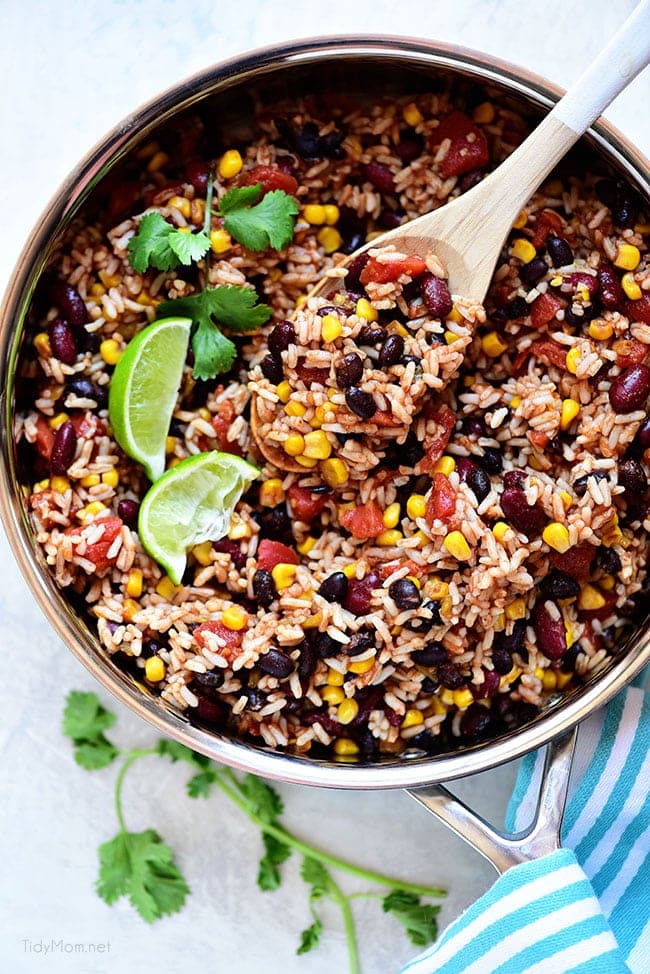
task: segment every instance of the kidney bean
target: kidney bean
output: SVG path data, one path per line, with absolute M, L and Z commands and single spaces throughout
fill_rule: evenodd
M 401 225 L 404 215 L 403 213 L 388 209 L 383 209 L 377 220 L 377 225 L 381 228 L 387 230 L 394 229 Z
M 650 449 L 650 417 L 648 417 L 642 423 L 638 430 L 635 438 L 642 450 Z
M 395 153 L 405 164 L 409 163 L 422 154 L 423 150 L 423 139 L 415 133 L 401 140 L 395 147 Z
M 130 499 L 124 499 L 119 501 L 117 508 L 117 514 L 128 527 L 135 528 L 137 524 L 140 504 L 134 500 Z
M 572 250 L 568 243 L 560 237 L 551 234 L 547 237 L 546 246 L 554 267 L 563 267 L 573 263 L 574 257 Z
M 612 381 L 609 393 L 610 402 L 615 412 L 619 414 L 628 414 L 642 407 L 650 394 L 650 367 L 640 364 L 626 369 Z
M 372 395 L 364 391 L 355 384 L 346 389 L 345 397 L 348 407 L 360 418 L 365 421 L 370 420 L 377 410 L 376 404 Z
M 56 318 L 48 325 L 48 332 L 53 355 L 63 363 L 68 365 L 72 365 L 76 362 L 77 354 L 77 350 L 75 338 L 72 330 L 67 321 L 60 318 Z
M 622 304 L 624 300 L 624 293 L 618 276 L 615 270 L 610 264 L 602 263 L 598 269 L 598 279 L 600 287 L 600 299 L 603 306 L 607 309 L 611 310 L 619 308 Z
M 397 364 L 400 360 L 404 352 L 404 339 L 398 335 L 389 335 L 385 340 L 380 348 L 378 356 L 378 364 L 383 368 L 389 367 Z
M 385 194 L 391 194 L 395 192 L 394 176 L 390 169 L 385 165 L 375 161 L 371 161 L 365 168 L 365 176 L 378 191 Z
M 484 699 L 493 695 L 499 689 L 500 683 L 500 675 L 494 670 L 489 670 L 483 669 L 484 679 L 483 683 L 479 684 L 470 684 L 470 689 L 476 700 Z
M 506 487 L 501 494 L 500 502 L 505 517 L 516 529 L 531 538 L 540 534 L 547 520 L 546 516 L 540 508 L 528 504 L 524 491 L 517 487 Z
M 647 491 L 648 485 L 648 479 L 642 465 L 639 461 L 632 459 L 626 459 L 618 464 L 618 483 L 624 487 L 626 494 L 641 496 Z
M 270 647 L 267 652 L 259 657 L 257 664 L 262 671 L 279 679 L 283 679 L 289 676 L 294 670 L 294 663 L 292 659 L 280 650 L 274 647 Z
M 207 190 L 208 174 L 209 167 L 207 163 L 201 160 L 195 160 L 190 162 L 186 165 L 185 172 L 186 178 L 193 186 L 198 193 L 204 196 Z
M 240 545 L 236 542 L 227 538 L 223 538 L 213 543 L 213 549 L 219 553 L 224 553 L 229 555 L 234 566 L 239 570 L 243 568 L 246 562 L 246 556 L 242 551 Z
M 348 577 L 342 572 L 335 572 L 323 580 L 317 592 L 330 603 L 335 603 L 342 604 L 347 594 L 348 588 Z
M 485 431 L 485 426 L 481 417 L 476 415 L 471 415 L 463 418 L 462 425 L 462 430 L 466 435 L 471 436 L 471 435 L 480 436 L 484 435 Z
M 68 419 L 56 430 L 50 458 L 50 468 L 53 475 L 65 475 L 74 458 L 77 442 L 77 436 L 72 422 Z
M 344 608 L 358 616 L 367 615 L 371 610 L 371 603 L 372 591 L 380 586 L 381 581 L 378 575 L 374 572 L 370 572 L 360 580 L 355 578 L 349 580 L 348 589 L 344 602 Z
M 422 297 L 430 313 L 438 318 L 443 318 L 451 312 L 453 307 L 453 303 L 449 289 L 445 281 L 430 273 L 425 273 L 421 279 L 420 284 Z
M 82 327 L 88 320 L 87 310 L 84 302 L 76 288 L 72 285 L 63 281 L 56 281 L 50 288 L 51 299 L 70 326 L 75 327 Z
M 342 389 L 347 389 L 351 387 L 356 387 L 357 383 L 361 380 L 363 373 L 363 362 L 360 356 L 353 352 L 344 355 L 336 367 L 335 372 L 338 387 Z
M 466 457 L 459 457 L 456 461 L 456 471 L 458 474 L 460 481 L 464 483 L 468 481 L 471 473 L 475 472 L 478 468 L 478 464 Z
M 294 325 L 289 321 L 285 320 L 277 324 L 270 333 L 268 339 L 268 346 L 269 350 L 276 358 L 280 358 L 281 352 L 286 350 L 290 344 L 295 344 L 296 340 L 296 335 Z
M 516 487 L 519 488 L 523 488 L 526 478 L 526 474 L 520 470 L 509 470 L 504 475 L 503 481 L 506 488 Z
M 578 595 L 580 591 L 580 586 L 578 582 L 569 575 L 558 570 L 553 570 L 539 582 L 539 587 L 544 596 L 554 599 L 565 599 L 572 598 Z
M 548 659 L 557 660 L 561 658 L 567 650 L 566 633 L 564 620 L 558 608 L 559 618 L 555 619 L 550 615 L 544 602 L 538 602 L 533 609 L 532 620 L 533 627 L 536 635 L 538 648 Z

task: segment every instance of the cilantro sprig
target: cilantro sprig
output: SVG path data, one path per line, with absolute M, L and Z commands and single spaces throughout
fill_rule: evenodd
M 224 226 L 231 236 L 249 250 L 257 252 L 269 249 L 282 250 L 291 242 L 299 209 L 296 198 L 279 189 L 269 191 L 262 197 L 263 186 L 260 182 L 250 186 L 236 187 L 228 191 L 221 199 L 216 213 L 224 218 Z
M 204 230 L 195 233 L 183 228 L 177 228 L 170 224 L 157 212 L 149 212 L 142 217 L 137 232 L 129 241 L 127 247 L 131 264 L 136 273 L 143 274 L 150 267 L 163 271 L 171 270 L 181 265 L 187 266 L 203 258 L 210 248 L 210 237 Z
M 174 861 L 173 851 L 153 828 L 131 833 L 126 827 L 121 793 L 127 772 L 140 759 L 153 756 L 187 764 L 193 773 L 185 785 L 190 798 L 209 798 L 216 790 L 231 800 L 261 832 L 263 852 L 258 866 L 257 885 L 263 891 L 275 891 L 283 881 L 282 866 L 295 852 L 302 856 L 301 875 L 308 887 L 309 925 L 301 932 L 297 955 L 316 949 L 324 932 L 324 924 L 316 905 L 328 899 L 340 908 L 347 942 L 349 974 L 360 974 L 360 964 L 352 902 L 361 897 L 381 899 L 384 912 L 394 917 L 403 926 L 412 943 L 423 947 L 437 936 L 436 916 L 440 906 L 421 902 L 421 897 L 438 899 L 445 895 L 444 890 L 411 883 L 360 867 L 316 847 L 294 835 L 282 825 L 283 801 L 275 789 L 251 774 L 238 775 L 177 742 L 161 738 L 150 748 L 118 749 L 103 733 L 115 723 L 115 715 L 105 709 L 95 694 L 72 691 L 67 698 L 62 731 L 72 741 L 77 762 L 87 769 L 104 768 L 118 757 L 123 760 L 115 783 L 115 805 L 119 828 L 116 836 L 99 846 L 99 875 L 96 885 L 97 893 L 109 906 L 126 896 L 142 918 L 149 923 L 181 910 L 191 890 Z M 387 895 L 374 892 L 344 892 L 331 871 L 338 870 L 389 890 Z

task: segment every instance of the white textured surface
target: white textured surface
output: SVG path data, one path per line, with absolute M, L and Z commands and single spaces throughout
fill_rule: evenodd
M 133 773 L 125 792 L 128 823 L 133 830 L 153 826 L 172 844 L 193 891 L 184 912 L 149 928 L 124 903 L 109 910 L 93 893 L 97 845 L 115 832 L 112 792 L 114 769 L 89 774 L 76 767 L 59 728 L 64 695 L 72 688 L 92 689 L 93 682 L 50 631 L 14 565 L 5 538 L 0 534 L 0 644 L 12 685 L 5 695 L 0 734 L 0 767 L 3 782 L 0 820 L 0 973 L 129 974 L 139 971 L 221 971 L 322 974 L 345 969 L 345 949 L 338 916 L 330 911 L 322 948 L 302 959 L 294 956 L 299 930 L 309 922 L 303 885 L 292 862 L 283 888 L 275 894 L 260 894 L 254 882 L 260 839 L 239 813 L 219 798 L 193 803 L 182 794 L 186 771 L 152 759 Z M 0 287 L 4 286 L 23 241 L 51 193 L 81 155 L 129 110 L 176 80 L 215 61 L 273 42 L 323 33 L 388 33 L 435 38 L 481 49 L 523 65 L 567 86 L 634 6 L 629 0 L 532 4 L 514 0 L 457 0 L 452 4 L 381 0 L 328 0 L 322 17 L 316 5 L 252 0 L 242 5 L 196 0 L 180 3 L 169 0 L 69 0 L 63 5 L 40 0 L 4 0 L 0 45 L 4 74 L 1 96 L 3 226 L 0 235 Z M 348 794 L 282 787 L 287 806 L 286 822 L 299 833 L 371 867 L 450 888 L 441 918 L 448 920 L 489 886 L 493 873 L 481 859 L 401 793 Z M 393 971 L 414 952 L 398 929 L 371 900 L 356 905 L 365 974 Z M 648 76 L 640 77 L 606 114 L 648 154 L 650 149 L 646 109 L 650 88 Z M 514 778 L 514 769 L 506 768 L 457 786 L 489 815 L 499 818 Z M 50 941 L 111 943 L 103 957 L 56 954 L 44 957 L 24 945 Z M 120 706 L 116 737 L 126 746 L 151 741 L 152 731 Z

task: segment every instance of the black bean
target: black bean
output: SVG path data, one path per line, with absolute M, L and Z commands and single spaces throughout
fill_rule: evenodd
M 526 620 L 516 620 L 512 630 L 508 635 L 502 633 L 498 645 L 505 649 L 510 653 L 518 652 L 521 655 L 525 653 L 525 640 L 527 625 Z
M 266 653 L 260 656 L 258 663 L 259 668 L 264 672 L 279 679 L 283 679 L 289 676 L 294 670 L 294 663 L 292 659 L 280 650 L 274 647 L 270 647 Z
M 377 325 L 367 323 L 362 326 L 357 337 L 357 344 L 373 346 L 383 341 L 386 336 L 385 330 Z
M 267 695 L 256 688 L 252 687 L 245 687 L 241 691 L 247 698 L 246 709 L 256 712 L 262 709 L 267 702 Z
M 344 573 L 339 571 L 332 574 L 323 581 L 318 589 L 318 593 L 329 602 L 342 604 L 347 594 L 348 588 L 348 578 Z
M 629 228 L 633 227 L 638 217 L 639 209 L 639 200 L 637 194 L 623 182 L 607 179 L 601 179 L 595 185 L 595 190 L 600 201 L 610 208 L 613 222 L 620 228 Z
M 53 302 L 57 307 L 63 318 L 74 328 L 80 328 L 89 320 L 85 304 L 78 291 L 74 286 L 63 281 L 57 281 L 50 287 L 50 295 Z
M 278 323 L 273 329 L 269 335 L 268 340 L 268 346 L 269 350 L 276 358 L 280 357 L 282 351 L 285 351 L 291 344 L 295 344 L 296 340 L 296 335 L 294 325 L 289 321 L 285 320 Z
M 312 642 L 314 650 L 319 658 L 324 658 L 336 656 L 341 652 L 343 645 L 335 640 L 325 632 L 317 632 L 314 636 Z
M 606 574 L 617 574 L 621 569 L 622 565 L 620 557 L 614 549 L 603 545 L 597 549 L 595 561 L 597 566 L 603 570 Z
M 495 474 L 500 473 L 503 467 L 503 458 L 498 448 L 486 447 L 483 450 L 483 456 L 480 458 L 482 466 L 491 474 Z
M 460 723 L 460 731 L 462 736 L 473 741 L 483 740 L 492 734 L 494 727 L 494 723 L 493 718 L 489 710 L 483 706 L 476 704 L 472 704 L 462 715 Z
M 60 318 L 56 318 L 48 325 L 48 332 L 53 355 L 61 362 L 68 365 L 72 365 L 76 362 L 77 354 L 77 350 L 75 338 L 71 327 L 68 322 Z
M 554 267 L 563 267 L 572 264 L 574 259 L 572 250 L 568 243 L 561 238 L 554 235 L 549 235 L 546 241 L 547 250 L 552 260 Z
M 276 597 L 276 593 L 275 584 L 271 572 L 265 569 L 257 569 L 253 577 L 252 584 L 254 596 L 260 606 L 267 608 L 270 606 Z
M 410 355 L 402 355 L 402 364 L 405 366 L 412 362 L 415 364 L 415 375 L 422 375 L 422 358 L 418 356 L 408 354 Z
M 404 213 L 385 208 L 381 211 L 377 220 L 377 224 L 381 229 L 388 230 L 394 229 L 400 226 L 404 217 Z
M 345 355 L 336 366 L 335 373 L 338 387 L 342 389 L 347 389 L 356 385 L 361 380 L 363 373 L 363 362 L 360 356 L 353 352 Z
M 284 374 L 282 361 L 269 352 L 261 361 L 260 366 L 263 376 L 272 384 L 277 385 L 282 382 Z
M 443 687 L 452 690 L 458 689 L 465 684 L 465 679 L 456 665 L 450 662 L 444 662 L 438 666 L 438 677 Z
M 135 528 L 137 524 L 140 504 L 137 501 L 130 499 L 124 499 L 119 501 L 117 508 L 117 514 L 128 527 Z
M 577 657 L 582 650 L 582 648 L 579 642 L 574 642 L 569 647 L 563 657 L 560 666 L 562 671 L 567 672 L 574 672 Z
M 97 385 L 88 379 L 75 377 L 67 381 L 66 386 L 66 391 L 80 398 L 87 398 L 95 401 L 98 409 L 102 409 L 106 408 L 108 401 L 108 396 L 107 387 Z
M 589 474 L 579 477 L 573 483 L 573 489 L 578 497 L 583 497 L 587 490 L 589 477 L 598 480 L 605 479 L 607 476 L 603 471 L 595 471 Z
M 287 512 L 286 506 L 282 504 L 263 512 L 256 512 L 254 516 L 260 527 L 260 533 L 262 538 L 293 543 L 293 537 L 291 521 Z
M 350 410 L 356 414 L 361 419 L 365 421 L 370 420 L 375 413 L 377 409 L 373 396 L 365 392 L 358 386 L 354 385 L 346 389 L 345 397 L 346 402 Z
M 612 382 L 609 392 L 610 403 L 617 414 L 627 414 L 643 407 L 650 393 L 650 368 L 643 364 L 629 366 L 618 376 Z
M 77 442 L 77 436 L 72 421 L 68 420 L 59 426 L 55 434 L 50 459 L 50 468 L 53 475 L 65 475 L 74 458 Z
M 478 466 L 474 466 L 474 469 L 469 469 L 466 480 L 468 485 L 474 493 L 479 503 L 483 501 L 488 495 L 491 489 L 491 482 L 485 470 Z
M 349 642 L 345 645 L 344 649 L 348 656 L 353 657 L 360 655 L 370 649 L 375 647 L 375 642 L 374 635 L 366 629 L 361 629 L 356 633 L 352 634 Z
M 340 313 L 340 307 L 333 305 L 326 305 L 317 310 L 317 314 L 320 318 L 330 314 L 337 315 Z
M 639 461 L 632 459 L 626 459 L 618 464 L 618 483 L 624 487 L 626 494 L 636 495 L 637 499 L 643 496 L 647 490 L 648 486 L 648 479 L 642 465 Z
M 522 281 L 531 286 L 535 284 L 546 274 L 548 267 L 544 258 L 538 255 L 533 258 L 519 268 L 519 274 Z
M 417 608 L 420 604 L 420 593 L 416 584 L 411 580 L 407 578 L 402 578 L 392 583 L 389 588 L 389 594 L 399 609 L 404 610 L 409 610 Z
M 203 691 L 208 693 L 216 691 L 223 685 L 225 679 L 223 671 L 219 669 L 215 669 L 204 673 L 195 673 L 192 679 L 192 683 Z
M 512 656 L 508 649 L 503 646 L 497 646 L 493 648 L 492 657 L 492 661 L 494 669 L 499 675 L 506 675 L 512 670 L 513 662 Z
M 539 582 L 539 587 L 544 596 L 553 599 L 567 599 L 572 598 L 578 595 L 580 591 L 580 586 L 578 582 L 568 574 L 558 570 L 552 570 Z
M 351 288 L 360 287 L 360 276 L 370 258 L 368 253 L 362 253 L 352 260 L 347 267 L 347 273 L 345 279 L 345 284 L 347 288 Z
M 317 665 L 317 657 L 314 649 L 312 645 L 305 640 L 300 646 L 300 654 L 298 662 L 298 673 L 301 681 L 306 687 Z
M 380 367 L 384 368 L 396 365 L 400 360 L 404 352 L 404 340 L 401 336 L 393 334 L 388 336 L 383 343 L 379 351 L 378 358 L 378 363 Z
M 453 303 L 449 289 L 446 282 L 432 274 L 427 272 L 420 278 L 420 286 L 421 294 L 427 308 L 432 315 L 437 318 L 441 318 L 445 317 L 452 311 Z
M 529 310 L 529 306 L 523 297 L 517 297 L 507 303 L 504 309 L 508 320 L 514 320 L 528 314 Z
M 480 416 L 474 415 L 465 416 L 462 421 L 462 432 L 469 436 L 480 436 L 484 435 L 485 431 L 484 423 Z
M 441 619 L 438 602 L 427 600 L 421 607 L 418 614 L 404 623 L 405 627 L 412 631 L 426 633 L 432 628 L 441 625 Z
M 416 651 L 411 654 L 411 658 L 413 662 L 421 666 L 428 667 L 438 666 L 447 661 L 447 654 L 442 644 L 434 641 L 426 645 L 422 650 Z

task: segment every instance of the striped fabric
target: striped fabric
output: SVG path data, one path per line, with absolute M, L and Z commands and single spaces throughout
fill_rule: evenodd
M 538 860 L 512 868 L 497 881 L 493 887 L 448 928 L 432 948 L 403 968 L 402 974 L 580 974 L 650 973 L 650 695 L 631 687 L 581 727 L 562 833 L 564 849 Z M 523 760 L 506 819 L 507 828 L 513 832 L 529 824 L 535 805 L 544 753 L 539 752 Z

